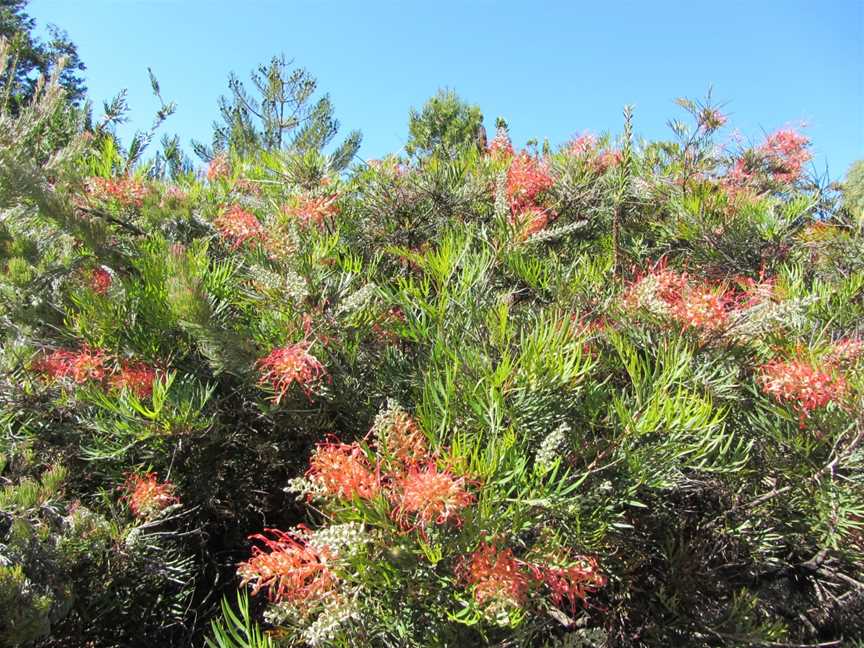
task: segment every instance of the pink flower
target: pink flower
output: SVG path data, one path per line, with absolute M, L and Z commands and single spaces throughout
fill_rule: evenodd
M 317 197 L 305 196 L 300 198 L 296 207 L 286 209 L 288 214 L 297 218 L 303 226 L 308 226 L 311 224 L 321 227 L 326 221 L 331 220 L 338 214 L 338 207 L 336 203 L 338 196 L 333 195 L 325 197 Z
M 219 153 L 212 158 L 208 166 L 207 173 L 207 179 L 211 182 L 229 176 L 231 171 L 229 159 L 227 153 Z
M 499 127 L 496 132 L 495 136 L 489 144 L 487 148 L 488 153 L 494 157 L 498 157 L 505 158 L 514 156 L 514 150 L 507 129 L 503 127 Z

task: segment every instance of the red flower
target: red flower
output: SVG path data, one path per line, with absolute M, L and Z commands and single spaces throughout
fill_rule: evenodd
M 89 284 L 92 290 L 96 293 L 102 295 L 106 294 L 112 283 L 112 274 L 102 267 L 100 265 L 91 272 Z
M 85 180 L 85 188 L 87 196 L 94 200 L 102 202 L 114 201 L 123 206 L 141 207 L 149 191 L 141 182 L 127 176 L 116 178 L 104 178 L 95 176 Z
M 144 363 L 140 362 L 131 363 L 129 362 L 123 362 L 120 371 L 112 376 L 109 381 L 111 387 L 118 390 L 128 389 L 139 398 L 147 398 L 152 395 L 153 383 L 156 378 L 156 369 Z
M 371 470 L 362 449 L 356 444 L 322 443 L 317 446 L 311 459 L 308 474 L 309 478 L 323 486 L 328 493 L 336 497 L 370 499 L 376 497 L 381 491 L 381 483 L 378 475 Z
M 468 559 L 459 565 L 457 573 L 462 581 L 473 587 L 473 596 L 479 605 L 484 605 L 492 601 L 507 603 L 518 607 L 524 604 L 530 584 L 529 578 L 510 549 L 499 550 L 490 544 L 482 543 L 478 549 L 474 551 Z
M 830 352 L 826 359 L 828 362 L 844 364 L 845 363 L 854 363 L 864 352 L 864 340 L 857 338 L 843 338 L 838 340 L 833 344 Z
M 211 182 L 226 177 L 230 174 L 230 162 L 226 153 L 219 153 L 212 158 L 208 166 L 207 173 L 207 179 Z
M 414 516 L 421 526 L 427 526 L 433 523 L 441 525 L 451 521 L 459 522 L 459 511 L 474 502 L 474 496 L 466 490 L 466 478 L 457 477 L 446 471 L 439 471 L 435 463 L 431 461 L 423 466 L 411 466 L 404 475 L 399 476 L 395 483 L 395 491 L 393 495 L 396 504 L 395 515 L 398 520 L 404 523 L 409 516 Z
M 512 157 L 514 154 L 514 150 L 507 129 L 499 126 L 495 136 L 489 144 L 487 148 L 488 153 L 495 157 Z
M 783 129 L 770 134 L 758 150 L 768 162 L 769 171 L 777 182 L 790 183 L 798 179 L 805 163 L 811 159 L 811 155 L 807 148 L 810 142 L 808 138 L 790 129 Z
M 238 206 L 233 206 L 224 212 L 214 220 L 214 224 L 220 235 L 228 241 L 232 249 L 236 249 L 251 241 L 264 241 L 266 237 L 266 232 L 257 217 Z
M 325 197 L 317 197 L 305 196 L 300 198 L 296 207 L 288 208 L 287 212 L 298 219 L 304 227 L 313 224 L 319 227 L 323 225 L 326 221 L 334 218 L 338 213 L 338 207 L 336 203 L 338 196 L 332 195 Z
M 536 207 L 531 207 L 516 215 L 511 215 L 510 223 L 520 229 L 520 238 L 524 241 L 545 228 L 549 221 L 549 215 L 548 210 L 543 210 Z
M 306 340 L 295 344 L 273 350 L 270 354 L 258 361 L 257 366 L 262 372 L 259 383 L 270 383 L 276 393 L 274 401 L 278 404 L 285 395 L 292 384 L 297 383 L 302 389 L 307 397 L 311 398 L 312 390 L 312 385 L 318 382 L 327 375 L 325 367 L 313 356 L 308 352 L 312 344 Z
M 306 543 L 303 530 L 285 532 L 275 529 L 264 529 L 272 538 L 258 533 L 249 538 L 263 542 L 265 549 L 253 546 L 251 559 L 238 565 L 237 573 L 241 577 L 243 586 L 251 583 L 253 596 L 266 589 L 269 598 L 273 602 L 285 601 L 303 606 L 319 600 L 334 589 L 336 578 L 326 565 L 330 556 L 328 550 L 314 548 Z
M 759 380 L 764 391 L 779 401 L 790 403 L 800 413 L 802 426 L 811 411 L 824 408 L 831 402 L 840 402 L 847 387 L 843 377 L 832 372 L 822 370 L 803 360 L 794 360 L 788 361 L 777 360 L 764 364 L 760 369 Z
M 520 213 L 535 206 L 535 201 L 541 193 L 549 189 L 554 185 L 554 181 L 548 172 L 545 165 L 539 162 L 534 158 L 523 152 L 513 159 L 507 172 L 507 193 L 512 213 Z
M 86 346 L 78 351 L 58 350 L 44 356 L 33 365 L 33 369 L 49 376 L 55 380 L 67 377 L 77 384 L 83 384 L 90 381 L 102 381 L 106 374 L 105 363 L 106 359 L 104 353 L 100 350 L 92 350 Z
M 578 602 L 585 602 L 588 593 L 595 591 L 606 584 L 606 577 L 599 571 L 596 559 L 588 557 L 581 557 L 577 563 L 567 567 L 535 566 L 535 572 L 539 578 L 550 590 L 552 602 L 557 606 L 566 603 L 574 613 Z
M 578 157 L 586 155 L 593 150 L 597 143 L 596 137 L 590 133 L 583 133 L 569 142 L 566 146 L 566 151 L 571 155 Z
M 162 511 L 169 506 L 180 501 L 174 494 L 174 485 L 167 481 L 160 483 L 155 473 L 150 472 L 142 475 L 136 474 L 130 475 L 125 484 L 126 496 L 131 510 L 134 516 L 140 518 L 150 518 Z

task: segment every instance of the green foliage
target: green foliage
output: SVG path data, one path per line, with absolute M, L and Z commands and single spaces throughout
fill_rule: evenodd
M 464 149 L 477 146 L 479 132 L 483 127 L 483 117 L 478 106 L 466 104 L 453 89 L 441 89 L 427 101 L 420 112 L 412 108 L 409 119 L 409 138 L 405 148 L 408 155 L 423 158 L 435 155 L 446 158 L 451 158 Z
M 850 213 L 859 223 L 864 222 L 864 160 L 860 160 L 853 163 L 848 170 L 843 185 L 843 204 Z
M 223 144 L 232 151 L 197 178 L 163 150 L 148 162 L 143 155 L 172 105 L 163 100 L 155 125 L 124 148 L 106 127 L 90 132 L 70 113 L 56 73 L 20 112 L 0 112 L 0 567 L 0 641 L 7 645 L 92 645 L 329 646 L 804 645 L 860 639 L 864 503 L 861 233 L 817 186 L 794 174 L 747 173 L 712 139 L 725 120 L 709 102 L 679 102 L 694 123 L 674 122 L 671 142 L 640 142 L 628 109 L 622 137 L 583 137 L 560 148 L 510 152 L 507 146 L 477 148 L 478 110 L 443 92 L 412 118 L 412 161 L 394 156 L 339 176 L 320 150 L 333 130 L 329 104 L 310 106 L 314 83 L 279 59 L 260 73 L 258 89 L 274 96 L 253 110 L 275 111 L 281 98 L 306 108 L 325 130 L 254 120 L 241 93 L 229 101 Z M 122 112 L 122 97 L 106 109 L 106 124 Z

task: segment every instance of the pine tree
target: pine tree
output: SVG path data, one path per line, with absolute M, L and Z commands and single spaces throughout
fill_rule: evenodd
M 0 37 L 9 41 L 12 57 L 11 65 L 0 80 L 0 94 L 13 113 L 17 113 L 22 105 L 33 97 L 39 76 L 50 76 L 62 57 L 66 60 L 60 76 L 60 84 L 73 104 L 78 105 L 87 91 L 80 73 L 86 68 L 78 56 L 77 49 L 64 32 L 53 25 L 48 25 L 49 41 L 44 43 L 33 34 L 37 22 L 25 12 L 29 0 L 0 0 Z
M 427 101 L 420 112 L 412 108 L 409 119 L 409 140 L 405 147 L 407 153 L 412 156 L 427 157 L 434 154 L 444 157 L 453 157 L 460 151 L 467 147 L 476 145 L 483 120 L 483 116 L 478 106 L 469 104 L 460 98 L 458 94 L 451 89 L 441 89 Z
M 340 127 L 339 121 L 334 117 L 334 107 L 328 94 L 314 99 L 318 86 L 317 81 L 305 68 L 292 68 L 292 62 L 281 56 L 274 56 L 268 64 L 260 66 L 250 77 L 253 88 L 251 94 L 242 81 L 232 73 L 229 78 L 230 95 L 219 98 L 220 121 L 214 123 L 212 152 L 199 143 L 193 143 L 196 153 L 207 160 L 215 152 L 229 150 L 240 155 L 247 155 L 260 150 L 273 151 L 279 150 L 302 154 L 312 151 L 321 151 L 333 141 Z M 346 167 L 359 149 L 362 138 L 361 132 L 355 130 L 329 155 L 331 169 L 341 170 Z

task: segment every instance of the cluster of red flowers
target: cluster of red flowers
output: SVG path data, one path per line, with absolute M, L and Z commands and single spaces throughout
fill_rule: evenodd
M 857 338 L 843 338 L 838 340 L 833 344 L 826 360 L 831 363 L 844 364 L 850 364 L 856 362 L 864 353 L 864 340 Z
M 483 543 L 465 560 L 457 566 L 457 574 L 463 582 L 472 586 L 475 600 L 482 606 L 494 602 L 501 602 L 518 607 L 524 604 L 531 583 L 530 579 L 531 571 L 525 569 L 525 565 L 515 558 L 511 549 L 498 550 L 493 545 Z
M 309 478 L 323 487 L 329 495 L 342 498 L 351 498 L 372 499 L 381 493 L 381 481 L 378 469 L 371 468 L 362 449 L 356 444 L 332 443 L 327 442 L 317 446 L 310 460 L 310 467 L 307 473 Z
M 539 195 L 553 186 L 554 181 L 543 163 L 524 152 L 514 157 L 508 169 L 507 178 L 507 194 L 511 209 L 515 213 L 520 213 L 528 208 L 536 206 L 536 200 Z
M 514 151 L 507 129 L 503 127 L 499 127 L 496 132 L 495 136 L 489 144 L 487 148 L 488 153 L 494 157 L 513 157 Z
M 85 346 L 77 351 L 60 349 L 45 355 L 34 363 L 32 367 L 35 371 L 46 375 L 54 380 L 69 379 L 78 384 L 84 384 L 91 381 L 101 381 L 105 378 L 107 371 L 106 365 L 107 359 L 103 351 Z
M 371 465 L 363 449 L 356 443 L 349 444 L 329 442 L 319 444 L 312 455 L 307 477 L 330 497 L 372 499 L 382 494 L 392 503 L 392 517 L 405 529 L 418 528 L 422 530 L 434 524 L 461 523 L 460 511 L 474 503 L 474 496 L 468 490 L 468 480 L 438 466 L 435 456 L 429 452 L 424 435 L 412 418 L 404 411 L 398 410 L 386 414 L 376 425 L 379 436 L 378 449 L 381 456 L 386 458 Z
M 153 472 L 142 474 L 132 474 L 127 478 L 124 488 L 126 492 L 125 497 L 134 516 L 143 519 L 151 518 L 168 507 L 179 502 L 175 494 L 175 489 L 171 481 L 159 482 L 157 475 Z
M 337 195 L 331 195 L 323 197 L 304 196 L 299 198 L 296 205 L 287 209 L 288 214 L 295 217 L 304 226 L 308 226 L 312 224 L 319 227 L 329 220 L 332 220 L 338 214 Z
M 207 179 L 211 182 L 229 176 L 231 171 L 230 166 L 230 161 L 226 153 L 219 153 L 212 158 L 208 166 L 207 173 Z
M 147 187 L 139 181 L 127 176 L 116 178 L 103 178 L 94 176 L 86 180 L 85 186 L 88 198 L 101 202 L 114 201 L 122 206 L 133 207 L 141 207 L 149 191 Z
M 123 361 L 119 370 L 109 378 L 109 383 L 112 388 L 118 390 L 122 390 L 126 389 L 133 393 L 140 398 L 148 398 L 152 395 L 153 385 L 157 375 L 155 368 L 143 362 L 129 362 Z
M 823 370 L 804 360 L 794 359 L 792 360 L 777 360 L 767 363 L 760 368 L 759 380 L 764 391 L 779 401 L 791 403 L 800 414 L 802 426 L 811 411 L 823 408 L 832 402 L 840 402 L 846 390 L 845 380 L 829 364 Z
M 394 516 L 404 527 L 418 526 L 422 528 L 433 524 L 441 525 L 451 522 L 460 523 L 459 512 L 474 502 L 474 496 L 467 491 L 467 480 L 463 477 L 457 477 L 448 471 L 439 470 L 434 460 L 430 459 L 424 466 L 413 465 L 403 474 L 396 476 L 391 497 L 395 503 Z
M 274 529 L 265 529 L 271 537 L 259 534 L 250 537 L 262 542 L 265 548 L 253 547 L 251 559 L 238 565 L 238 574 L 242 580 L 242 586 L 252 583 L 252 594 L 256 595 L 262 590 L 266 590 L 270 600 L 276 602 L 284 601 L 303 606 L 321 599 L 335 588 L 336 578 L 327 565 L 330 555 L 327 549 L 313 547 L 308 544 L 302 530 L 287 532 Z
M 152 385 L 157 375 L 155 368 L 144 363 L 121 361 L 118 370 L 104 351 L 85 346 L 77 351 L 61 349 L 45 355 L 34 363 L 32 368 L 54 380 L 67 379 L 80 385 L 90 382 L 102 383 L 107 378 L 109 387 L 119 390 L 127 389 L 140 398 L 149 397 L 152 393 Z
M 804 165 L 812 156 L 808 149 L 810 142 L 808 138 L 790 129 L 783 129 L 768 135 L 763 143 L 753 151 L 738 158 L 727 174 L 725 184 L 733 189 L 747 186 L 762 174 L 766 174 L 776 182 L 786 184 L 795 182 L 801 175 Z
M 265 357 L 258 361 L 257 366 L 262 373 L 259 382 L 263 384 L 270 383 L 275 392 L 274 402 L 278 404 L 294 383 L 299 385 L 308 398 L 311 398 L 313 386 L 327 376 L 327 372 L 324 366 L 308 351 L 311 347 L 311 342 L 305 340 L 298 343 L 275 349 Z
M 266 238 L 266 231 L 255 215 L 235 205 L 226 210 L 214 220 L 214 225 L 222 237 L 228 241 L 232 249 L 236 250 L 250 241 L 259 241 L 263 242 Z
M 112 276 L 110 272 L 101 266 L 99 266 L 90 272 L 89 283 L 90 288 L 96 293 L 102 295 L 106 294 L 110 287 L 112 282 Z
M 457 573 L 462 581 L 472 587 L 475 600 L 482 606 L 492 602 L 503 603 L 519 607 L 524 604 L 528 592 L 532 586 L 544 586 L 548 588 L 552 602 L 557 606 L 565 604 L 575 612 L 578 603 L 586 600 L 588 594 L 604 586 L 606 581 L 605 576 L 599 571 L 596 560 L 590 557 L 583 557 L 566 567 L 562 567 L 526 562 L 516 559 L 510 549 L 500 550 L 483 542 L 457 569 Z
M 691 279 L 687 273 L 678 273 L 666 267 L 662 262 L 650 272 L 636 279 L 626 292 L 624 298 L 629 306 L 642 307 L 673 319 L 684 328 L 694 328 L 704 330 L 720 330 L 726 326 L 730 309 L 734 301 L 731 293 Z
M 566 145 L 566 149 L 569 154 L 578 157 L 584 156 L 593 151 L 597 144 L 597 139 L 592 133 L 584 133 L 576 137 Z

